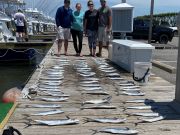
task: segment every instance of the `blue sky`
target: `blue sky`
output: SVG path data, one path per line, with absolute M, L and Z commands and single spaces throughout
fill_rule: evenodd
M 64 0 L 30 0 L 25 0 L 27 3 L 27 7 L 31 7 L 33 6 L 39 8 L 39 10 L 43 10 L 46 14 L 48 14 L 53 17 L 55 16 L 55 13 L 58 7 L 61 6 L 62 6 Z M 180 0 L 154 0 L 155 2 L 154 13 L 175 12 L 179 12 L 180 10 Z M 149 14 L 150 10 L 150 4 L 151 0 L 127 0 L 127 3 L 135 7 L 134 10 L 134 16 L 138 16 L 145 15 Z M 82 4 L 83 10 L 86 10 L 87 8 L 87 1 L 89 0 L 71 0 L 71 6 L 73 9 L 75 5 L 78 1 L 79 2 Z M 121 3 L 121 0 L 107 0 L 107 2 L 110 7 L 117 4 Z M 100 5 L 99 0 L 93 0 L 95 4 L 95 6 L 97 9 Z M 34 5 L 33 2 L 33 1 L 34 1 Z

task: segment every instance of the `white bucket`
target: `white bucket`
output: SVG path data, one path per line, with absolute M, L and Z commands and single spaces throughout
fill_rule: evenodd
M 148 83 L 152 67 L 152 63 L 148 62 L 134 62 L 134 74 L 133 79 L 143 85 L 146 85 Z

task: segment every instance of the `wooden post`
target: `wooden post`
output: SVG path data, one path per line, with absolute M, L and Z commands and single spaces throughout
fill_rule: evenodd
M 151 0 L 151 4 L 150 13 L 150 19 L 149 30 L 149 34 L 148 43 L 150 44 L 151 43 L 152 33 L 153 19 L 154 5 L 154 0 Z
M 180 11 L 179 14 L 177 18 L 177 22 L 178 32 L 179 41 L 178 48 L 178 54 L 177 67 L 176 82 L 176 89 L 175 96 L 175 100 L 180 103 Z

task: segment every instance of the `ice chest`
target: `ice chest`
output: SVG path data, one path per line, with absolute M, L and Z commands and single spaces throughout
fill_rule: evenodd
M 119 39 L 117 40 L 113 40 L 112 43 L 112 50 L 111 54 L 112 56 L 111 60 L 118 65 L 124 69 L 132 73 L 134 72 L 134 62 L 151 62 L 152 56 L 152 50 L 156 48 L 152 46 L 152 45 L 140 42 L 133 41 L 129 40 L 123 40 Z

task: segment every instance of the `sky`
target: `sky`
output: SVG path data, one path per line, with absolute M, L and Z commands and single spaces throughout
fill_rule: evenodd
M 41 10 L 47 15 L 54 17 L 56 12 L 57 8 L 63 5 L 64 0 L 25 0 L 26 4 L 27 2 L 26 8 L 31 7 L 37 8 L 40 10 Z M 158 13 L 173 12 L 180 12 L 180 0 L 154 0 L 155 2 L 154 9 L 154 13 Z M 147 15 L 150 13 L 150 6 L 151 0 L 126 0 L 127 3 L 133 6 L 134 6 L 134 17 L 138 16 Z M 71 0 L 71 5 L 72 9 L 75 9 L 75 4 L 79 2 L 80 3 L 82 4 L 82 8 L 84 11 L 87 10 L 87 1 L 89 0 Z M 121 4 L 121 0 L 107 0 L 107 4 L 111 7 L 117 4 Z M 99 0 L 93 0 L 96 9 L 100 7 L 100 3 Z

